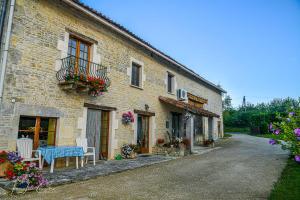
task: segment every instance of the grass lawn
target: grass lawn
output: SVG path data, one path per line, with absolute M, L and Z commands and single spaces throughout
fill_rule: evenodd
M 269 133 L 267 134 L 262 134 L 252 135 L 254 136 L 267 138 L 280 139 L 278 140 L 283 139 L 281 137 L 283 136 L 281 134 L 277 135 L 276 135 Z
M 228 133 L 232 132 L 247 133 L 251 132 L 250 131 L 250 129 L 249 128 L 245 128 L 231 127 L 224 127 L 224 132 L 230 132 Z
M 224 133 L 224 138 L 228 138 L 232 137 L 232 135 L 227 133 Z
M 286 166 L 281 175 L 281 176 L 278 181 L 274 186 L 274 189 L 273 189 L 269 198 L 271 200 L 299 200 L 300 198 L 300 164 L 295 162 L 291 157 L 288 161 Z

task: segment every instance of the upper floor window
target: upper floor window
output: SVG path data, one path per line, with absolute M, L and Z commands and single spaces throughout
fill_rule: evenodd
M 131 79 L 131 85 L 139 87 L 141 87 L 141 67 L 142 69 L 141 65 L 139 65 L 133 62 L 132 64 Z
M 84 41 L 77 38 L 71 36 L 69 40 L 68 49 L 68 56 L 72 56 L 77 57 L 84 60 L 89 60 L 90 58 L 90 44 Z
M 70 58 L 71 63 L 74 67 L 76 72 L 80 71 L 78 72 L 84 71 L 89 67 L 90 57 L 90 44 L 78 38 L 70 36 L 72 37 L 69 38 L 68 51 L 68 55 Z
M 175 89 L 174 84 L 174 75 L 168 72 L 167 79 L 167 89 L 168 93 L 174 93 L 174 87 Z

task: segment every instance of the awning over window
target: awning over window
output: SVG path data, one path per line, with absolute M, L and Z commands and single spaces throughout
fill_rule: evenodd
M 215 117 L 219 118 L 220 117 L 219 115 L 204 109 L 200 108 L 198 108 L 192 105 L 185 102 L 176 100 L 171 98 L 160 96 L 159 95 L 159 100 L 164 103 L 174 106 L 178 108 L 185 109 L 195 114 L 201 115 L 207 117 Z

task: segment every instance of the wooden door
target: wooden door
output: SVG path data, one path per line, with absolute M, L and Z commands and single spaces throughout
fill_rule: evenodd
M 109 111 L 102 111 L 101 120 L 101 128 L 100 145 L 100 155 L 101 159 L 107 159 L 108 157 L 108 148 L 109 142 L 108 144 L 109 138 L 109 122 L 110 124 L 109 115 Z
M 138 145 L 140 149 L 140 153 L 149 153 L 149 116 L 139 115 L 138 114 L 137 125 L 137 145 Z
M 100 142 L 101 124 L 101 112 L 100 110 L 88 109 L 87 115 L 86 134 L 87 139 L 89 148 L 90 147 L 95 147 L 96 157 L 96 159 L 100 159 Z

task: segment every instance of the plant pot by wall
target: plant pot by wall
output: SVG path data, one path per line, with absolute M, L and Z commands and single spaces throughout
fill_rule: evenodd
M 12 167 L 12 164 L 8 161 L 5 162 L 0 164 L 0 177 L 5 177 L 5 171 L 8 169 L 6 168 Z

